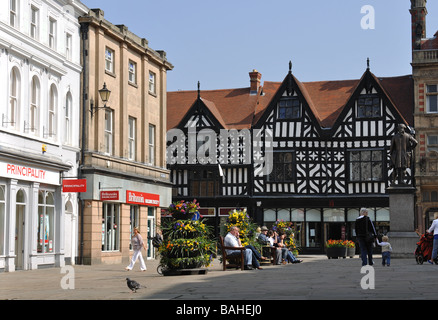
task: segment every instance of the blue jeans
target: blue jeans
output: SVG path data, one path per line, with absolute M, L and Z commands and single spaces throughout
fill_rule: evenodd
M 291 251 L 287 250 L 287 261 L 291 263 L 293 263 L 299 260 L 293 255 Z
M 438 235 L 434 235 L 433 242 L 432 260 L 432 261 L 436 259 L 437 258 L 438 250 Z
M 389 251 L 384 251 L 386 252 L 382 252 L 382 264 L 384 267 L 386 263 L 387 266 L 390 266 L 390 255 L 391 255 Z
M 261 259 L 261 255 L 252 245 L 248 245 L 244 247 L 247 249 L 245 250 L 251 250 L 251 255 L 252 255 L 251 259 L 251 263 L 253 267 L 257 268 L 261 266 L 260 265 L 258 261 L 258 259 Z
M 372 254 L 373 246 L 373 242 L 367 242 L 365 241 L 365 237 L 357 237 L 359 244 L 361 252 L 362 264 L 362 266 L 364 266 L 368 264 L 371 265 L 373 265 L 373 259 Z

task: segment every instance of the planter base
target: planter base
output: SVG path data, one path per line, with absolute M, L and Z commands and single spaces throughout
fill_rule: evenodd
M 347 248 L 343 247 L 330 247 L 332 248 L 327 248 L 326 252 L 328 259 L 335 259 L 342 258 L 346 258 L 347 254 Z
M 208 270 L 206 269 L 171 269 L 163 271 L 163 276 L 169 276 L 188 275 L 192 275 L 207 274 Z

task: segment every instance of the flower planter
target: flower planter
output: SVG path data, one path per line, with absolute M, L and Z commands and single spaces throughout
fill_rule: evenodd
M 164 275 L 175 275 L 192 274 L 191 270 L 198 269 L 195 274 L 206 274 L 205 270 L 200 270 L 199 268 L 209 265 L 212 260 L 215 241 L 211 239 L 211 229 L 199 220 L 199 205 L 195 200 L 192 202 L 186 202 L 182 201 L 169 205 L 168 212 L 172 214 L 172 219 L 168 219 L 162 220 L 163 243 L 160 247 L 160 264 L 166 269 L 161 273 Z
M 196 212 L 189 212 L 185 213 L 179 212 L 174 212 L 173 214 L 172 212 L 172 217 L 176 220 L 192 220 Z
M 356 248 L 354 247 L 350 248 L 347 248 L 347 256 L 351 258 L 354 258 L 355 254 L 355 252 Z
M 330 248 L 326 248 L 326 254 L 329 259 L 338 259 L 339 257 L 346 258 L 347 254 L 347 248 L 345 247 L 328 247 Z

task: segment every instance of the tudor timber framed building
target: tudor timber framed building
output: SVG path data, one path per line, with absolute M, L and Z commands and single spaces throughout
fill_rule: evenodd
M 203 91 L 181 91 L 168 93 L 168 129 L 175 128 L 168 133 L 168 164 L 174 186 L 173 200 L 191 200 L 195 197 L 203 208 L 201 213 L 215 226 L 218 234 L 230 210 L 237 207 L 247 209 L 251 217 L 259 224 L 269 225 L 280 219 L 295 222 L 297 229 L 297 243 L 307 252 L 322 252 L 327 239 L 354 238 L 354 223 L 361 207 L 368 207 L 380 234 L 389 231 L 389 197 L 386 190 L 391 172 L 388 168 L 391 139 L 399 122 L 413 127 L 413 81 L 411 75 L 378 79 L 368 67 L 359 80 L 301 82 L 292 74 L 291 65 L 283 82 L 265 82 L 261 87 L 261 74 L 255 70 L 250 73 L 250 88 Z M 412 167 L 407 173 L 412 177 Z M 250 153 L 249 162 L 247 157 L 248 149 Z M 233 140 L 233 133 L 239 137 Z

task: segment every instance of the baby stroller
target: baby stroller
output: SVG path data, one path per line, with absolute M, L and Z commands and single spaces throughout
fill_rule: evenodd
M 415 251 L 415 256 L 417 264 L 422 264 L 426 261 L 431 259 L 433 246 L 433 234 L 427 233 L 426 233 L 422 235 L 420 239 L 417 243 L 417 247 Z M 437 263 L 436 260 L 435 263 Z

